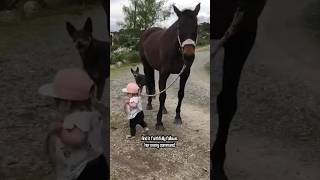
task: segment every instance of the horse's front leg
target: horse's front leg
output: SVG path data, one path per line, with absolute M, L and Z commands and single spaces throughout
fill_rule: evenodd
M 182 120 L 180 115 L 181 109 L 181 104 L 184 97 L 184 93 L 185 85 L 190 74 L 190 69 L 186 69 L 184 73 L 181 74 L 180 79 L 180 85 L 178 93 L 178 104 L 176 110 L 176 114 L 174 122 L 175 123 L 173 124 L 180 125 L 182 124 Z
M 162 121 L 162 116 L 165 102 L 166 96 L 166 91 L 165 91 L 159 95 L 159 99 L 160 105 L 159 110 L 157 116 L 156 130 L 164 130 L 164 127 Z M 166 82 L 169 75 L 168 73 L 160 73 L 159 82 L 159 91 L 161 91 L 165 89 L 166 87 Z
M 222 180 L 226 180 L 228 179 L 224 171 L 224 165 L 226 154 L 226 146 L 230 124 L 236 112 L 237 108 L 237 93 L 242 69 L 245 62 L 253 46 L 256 35 L 257 25 L 257 21 L 253 21 L 247 29 L 248 31 L 243 31 L 236 34 L 225 44 L 225 52 L 223 70 L 223 76 L 222 89 L 220 93 L 217 98 L 217 104 L 219 119 L 219 124 L 217 133 L 216 140 L 213 147 L 213 156 L 211 156 L 213 163 L 213 179 Z

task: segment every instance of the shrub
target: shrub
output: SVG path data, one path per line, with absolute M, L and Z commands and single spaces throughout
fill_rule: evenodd
M 111 64 L 116 64 L 114 63 L 126 61 L 133 63 L 136 62 L 139 62 L 139 53 L 130 49 L 126 48 L 119 48 L 111 52 Z
M 135 63 L 139 62 L 140 59 L 138 51 L 132 51 L 126 54 L 126 59 L 130 62 Z

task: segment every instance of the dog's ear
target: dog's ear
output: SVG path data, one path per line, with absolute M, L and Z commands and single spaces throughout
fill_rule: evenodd
M 136 70 L 137 73 L 139 73 L 139 67 L 137 67 Z
M 74 34 L 76 30 L 76 29 L 70 22 L 66 22 L 66 28 L 69 34 L 72 38 L 74 38 Z
M 90 17 L 88 17 L 86 21 L 84 26 L 84 30 L 87 32 L 92 33 L 92 21 Z
M 134 73 L 134 71 L 131 67 L 131 71 L 133 75 Z

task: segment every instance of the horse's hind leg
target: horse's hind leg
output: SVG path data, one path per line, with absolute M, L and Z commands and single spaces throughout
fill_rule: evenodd
M 146 79 L 146 90 L 147 94 L 155 94 L 155 83 L 154 74 L 154 70 L 149 64 L 144 56 L 145 55 L 141 55 L 141 60 L 143 64 L 145 77 Z M 148 97 L 148 101 L 146 109 L 149 110 L 153 109 L 152 108 L 152 97 Z
M 244 64 L 246 60 L 248 55 L 251 50 L 255 39 L 257 27 L 257 22 L 253 22 L 245 31 L 239 32 L 232 37 L 225 46 L 225 53 L 223 69 L 223 76 L 222 89 L 220 93 L 217 98 L 217 103 L 219 119 L 219 123 L 218 130 L 215 142 L 213 148 L 213 179 L 226 180 L 227 178 L 224 172 L 224 163 L 226 155 L 225 149 L 227 141 L 229 127 L 233 117 L 237 109 L 237 91 L 241 73 Z

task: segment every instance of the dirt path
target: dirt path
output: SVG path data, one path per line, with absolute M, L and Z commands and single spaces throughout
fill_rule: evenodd
M 226 169 L 230 179 L 239 180 L 249 180 L 253 179 L 266 180 L 272 179 L 277 180 L 315 180 L 320 179 L 320 161 L 319 151 L 320 147 L 319 134 L 320 130 L 319 115 L 320 110 L 319 87 L 319 46 L 310 40 L 302 26 L 301 18 L 304 9 L 311 1 L 283 1 L 269 0 L 261 18 L 257 40 L 254 48 L 243 71 L 239 92 L 239 109 L 233 121 L 227 147 L 227 153 Z M 221 60 L 223 51 L 213 62 L 214 76 L 211 82 L 215 96 L 219 91 L 221 80 Z M 217 114 L 213 113 L 214 128 L 217 128 Z
M 73 44 L 65 29 L 65 21 L 68 20 L 78 27 L 83 24 L 87 16 L 91 16 L 93 20 L 93 26 L 94 36 L 100 39 L 106 39 L 106 19 L 105 14 L 102 8 L 96 7 L 80 15 L 70 14 L 60 14 L 28 20 L 16 25 L 0 26 L 0 95 L 0 157 L 0 180 L 43 180 L 50 179 L 50 175 L 53 171 L 44 153 L 44 139 L 47 133 L 47 127 L 52 118 L 51 115 L 54 109 L 52 99 L 40 96 L 36 90 L 43 84 L 51 81 L 54 75 L 58 69 L 73 66 L 81 66 L 81 61 L 79 56 L 73 45 Z
M 178 179 L 209 179 L 209 109 L 209 76 L 205 69 L 204 65 L 209 62 L 209 51 L 196 52 L 197 54 L 190 77 L 187 83 L 185 91 L 185 98 L 182 104 L 182 110 L 181 114 L 183 122 L 182 127 L 176 127 L 173 123 L 177 101 L 178 81 L 167 93 L 166 107 L 169 113 L 163 116 L 163 120 L 166 130 L 163 132 L 157 132 L 154 128 L 158 106 L 158 97 L 153 102 L 154 110 L 148 111 L 145 110 L 145 119 L 151 129 L 148 135 L 172 135 L 178 137 L 178 141 L 175 149 L 145 149 L 142 144 L 139 138 L 129 141 L 125 139 L 125 135 L 129 133 L 128 122 L 122 110 L 121 89 L 130 81 L 134 80 L 129 67 L 122 68 L 112 71 L 111 79 L 111 163 L 112 179 Z M 138 128 L 136 137 L 140 137 L 142 129 Z M 171 75 L 167 82 L 171 82 L 175 76 Z M 158 76 L 156 72 L 156 80 Z

